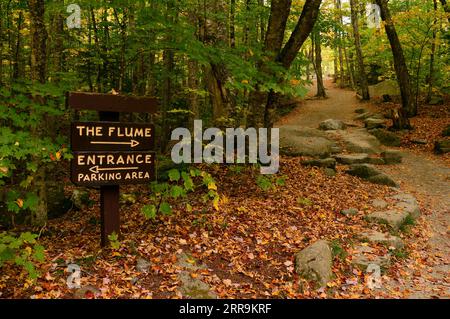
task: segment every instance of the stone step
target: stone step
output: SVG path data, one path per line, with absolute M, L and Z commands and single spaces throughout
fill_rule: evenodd
M 370 243 L 374 243 L 381 244 L 385 245 L 389 247 L 393 247 L 397 249 L 401 249 L 405 246 L 403 242 L 399 237 L 384 233 L 379 232 L 374 230 L 366 230 L 358 235 L 358 236 L 362 241 L 366 241 Z
M 395 210 L 386 210 L 388 211 L 384 211 L 374 212 L 369 214 L 365 217 L 371 222 L 374 222 L 387 225 L 392 229 L 396 231 L 404 224 L 409 214 L 403 211 Z
M 390 267 L 391 263 L 391 258 L 390 253 L 382 256 L 377 255 L 375 249 L 367 246 L 362 245 L 355 247 L 354 251 L 352 255 L 351 264 L 355 266 L 364 271 L 372 264 L 378 265 L 382 270 Z

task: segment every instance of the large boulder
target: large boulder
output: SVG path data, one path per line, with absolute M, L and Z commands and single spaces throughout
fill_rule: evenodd
M 332 252 L 327 241 L 319 240 L 301 251 L 297 254 L 295 259 L 296 261 L 295 270 L 303 278 L 314 281 L 321 287 L 325 287 L 332 278 Z
M 369 133 L 376 137 L 381 143 L 382 144 L 386 146 L 390 146 L 397 147 L 401 145 L 401 138 L 396 134 L 387 130 L 383 129 L 374 129 L 369 131 Z
M 374 98 L 381 98 L 385 95 L 394 96 L 400 96 L 400 90 L 397 81 L 393 80 L 386 80 L 375 85 L 369 86 L 369 92 L 371 97 Z
M 303 128 L 292 126 L 284 126 L 280 128 L 280 153 L 290 156 L 307 156 L 324 158 L 329 157 L 333 150 L 332 148 L 335 146 L 335 142 L 331 140 L 327 137 L 326 133 L 317 129 Z
M 330 130 L 342 130 L 346 128 L 346 126 L 343 121 L 339 120 L 331 119 L 329 119 L 319 124 L 319 129 L 327 131 Z

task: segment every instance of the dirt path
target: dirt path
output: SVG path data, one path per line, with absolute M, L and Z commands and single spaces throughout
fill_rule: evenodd
M 418 222 L 415 230 L 425 235 L 427 239 L 413 237 L 408 244 L 413 250 L 404 264 L 408 265 L 403 269 L 398 270 L 401 280 L 386 278 L 383 289 L 390 296 L 395 297 L 406 296 L 410 298 L 434 298 L 442 295 L 443 290 L 450 297 L 450 185 L 450 168 L 440 161 L 426 157 L 427 156 L 405 151 L 403 164 L 393 166 L 380 166 L 379 168 L 389 175 L 400 184 L 402 190 L 412 193 L 419 200 L 424 214 Z M 338 119 L 348 123 L 354 123 L 355 109 L 362 108 L 376 111 L 376 106 L 358 101 L 353 91 L 336 88 L 330 81 L 326 81 L 328 99 L 321 100 L 313 99 L 311 95 L 300 107 L 287 117 L 280 121 L 280 125 L 296 125 L 317 128 L 319 123 L 327 119 Z M 312 92 L 316 91 L 312 88 Z

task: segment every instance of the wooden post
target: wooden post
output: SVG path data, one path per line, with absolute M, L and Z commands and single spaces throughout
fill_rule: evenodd
M 100 186 L 100 200 L 101 222 L 101 246 L 104 247 L 109 243 L 108 236 L 115 233 L 120 237 L 120 220 L 119 205 L 120 189 L 119 185 L 114 185 L 110 186 Z M 120 118 L 120 113 L 116 112 L 99 112 L 99 117 L 100 121 L 119 122 Z

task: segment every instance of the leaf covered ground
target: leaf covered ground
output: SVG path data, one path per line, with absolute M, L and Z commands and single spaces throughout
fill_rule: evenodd
M 201 201 L 195 192 L 186 199 L 171 203 L 174 213 L 169 216 L 161 215 L 154 221 L 145 219 L 140 211 L 147 200 L 149 191 L 147 187 L 127 188 L 127 192 L 135 196 L 136 202 L 122 205 L 121 212 L 123 241 L 118 249 L 100 248 L 98 191 L 91 191 L 91 198 L 95 204 L 91 208 L 72 212 L 59 219 L 50 221 L 41 234 L 40 241 L 46 248 L 47 262 L 38 266 L 42 275 L 36 282 L 28 281 L 26 273 L 15 267 L 3 267 L 0 279 L 1 298 L 183 298 L 179 273 L 184 269 L 177 260 L 182 252 L 189 253 L 193 262 L 207 266 L 188 273 L 193 278 L 202 278 L 219 298 L 366 298 L 379 296 L 402 297 L 394 291 L 369 290 L 365 283 L 365 273 L 351 266 L 351 254 L 357 233 L 367 226 L 364 215 L 374 209 L 368 205 L 370 199 L 380 198 L 392 192 L 388 187 L 376 186 L 347 175 L 340 170 L 336 177 L 327 177 L 321 169 L 301 167 L 299 157 L 281 161 L 281 172 L 286 178 L 286 185 L 267 191 L 261 190 L 255 183 L 256 172 L 250 168 L 238 171 L 220 166 L 208 168 L 217 181 L 221 198 L 219 211 Z M 334 257 L 334 279 L 326 289 L 317 289 L 311 284 L 297 277 L 294 268 L 294 254 L 320 238 L 332 242 Z M 81 290 L 69 290 L 66 283 L 68 275 L 66 268 L 69 263 L 79 264 L 82 270 Z M 400 277 L 405 257 L 399 255 L 393 268 L 384 275 L 392 278 Z M 140 257 L 152 263 L 148 273 L 137 272 L 136 263 Z M 340 214 L 341 209 L 356 207 L 360 214 L 350 218 Z M 400 236 L 427 236 L 417 228 L 427 226 L 421 224 Z M 194 211 L 186 212 L 186 201 L 192 205 Z M 379 246 L 380 254 L 386 252 L 387 248 Z M 424 264 L 432 261 L 422 260 Z

